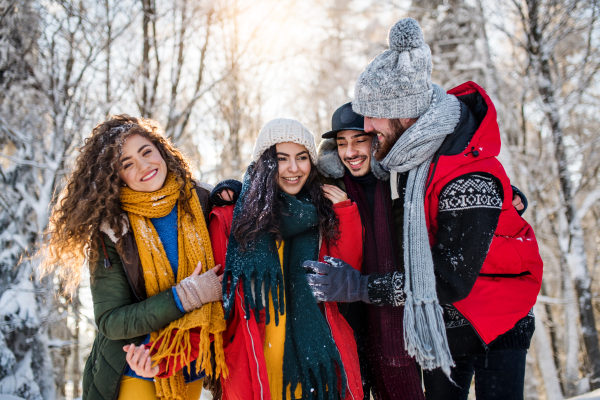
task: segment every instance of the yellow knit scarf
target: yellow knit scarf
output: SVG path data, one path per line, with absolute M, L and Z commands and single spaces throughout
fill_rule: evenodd
M 200 260 L 203 273 L 214 267 L 213 252 L 203 212 L 196 192 L 191 183 L 186 183 L 185 190 L 192 195 L 189 203 L 191 215 L 182 208 L 178 200 L 181 184 L 173 174 L 169 172 L 163 188 L 155 192 L 136 192 L 127 187 L 123 188 L 120 197 L 123 209 L 127 211 L 137 245 L 144 275 L 147 296 L 151 297 L 163 291 L 171 289 L 174 285 L 192 274 Z M 210 376 L 213 372 L 211 361 L 209 334 L 213 333 L 217 376 L 222 372 L 227 377 L 227 369 L 224 359 L 222 333 L 226 327 L 221 302 L 214 302 L 188 313 L 157 332 L 151 333 L 151 340 L 156 343 L 157 339 L 163 339 L 157 353 L 152 358 L 154 365 L 169 356 L 181 357 L 178 359 L 190 369 L 190 340 L 189 329 L 196 327 L 201 327 L 198 359 L 196 364 L 197 372 L 202 368 Z M 158 235 L 150 219 L 163 217 L 169 214 L 177 202 L 178 210 L 178 254 L 179 258 L 178 275 L 175 279 L 172 269 Z M 157 396 L 175 400 L 186 400 L 187 396 L 182 369 L 170 378 L 155 380 Z

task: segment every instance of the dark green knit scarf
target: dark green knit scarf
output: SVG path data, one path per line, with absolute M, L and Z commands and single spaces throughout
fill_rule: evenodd
M 336 370 L 341 372 L 341 397 L 345 397 L 346 377 L 340 356 L 327 323 L 316 302 L 307 282 L 302 264 L 305 260 L 316 260 L 318 256 L 319 242 L 318 217 L 316 209 L 305 191 L 301 191 L 295 198 L 282 192 L 278 195 L 283 205 L 283 210 L 280 220 L 280 230 L 285 243 L 283 264 L 285 283 L 281 273 L 281 266 L 274 238 L 269 235 L 265 235 L 259 238 L 253 251 L 240 252 L 239 243 L 230 235 L 223 284 L 224 306 L 227 319 L 233 304 L 235 291 L 240 280 L 243 286 L 246 318 L 250 318 L 250 310 L 254 310 L 256 319 L 263 306 L 261 287 L 264 282 L 265 296 L 271 291 L 275 310 L 275 325 L 279 324 L 279 314 L 284 314 L 287 305 L 286 331 L 283 366 L 283 395 L 286 399 L 286 389 L 290 384 L 292 396 L 297 384 L 302 384 L 302 399 L 337 400 L 339 397 Z M 241 211 L 249 183 L 246 176 L 244 180 L 244 188 L 234 210 L 234 222 Z M 252 297 L 251 279 L 254 283 L 256 300 Z M 266 307 L 266 324 L 270 323 L 268 307 Z M 229 294 L 225 290 L 230 279 L 231 283 Z

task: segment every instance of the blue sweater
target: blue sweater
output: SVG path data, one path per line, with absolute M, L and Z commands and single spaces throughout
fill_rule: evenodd
M 152 218 L 151 221 L 155 228 L 162 244 L 174 274 L 176 282 L 178 271 L 178 228 L 177 224 L 178 220 L 177 207 L 176 203 L 169 214 L 163 217 L 157 218 Z M 196 373 L 195 361 L 191 363 L 191 368 L 192 374 L 188 373 L 187 366 L 183 370 L 186 384 L 205 377 L 204 370 L 197 374 Z M 146 378 L 138 376 L 127 364 L 124 375 L 151 381 L 155 380 L 152 378 Z M 172 290 L 177 306 L 181 312 L 185 312 L 174 286 Z M 141 344 L 147 344 L 150 340 L 150 335 L 147 335 Z

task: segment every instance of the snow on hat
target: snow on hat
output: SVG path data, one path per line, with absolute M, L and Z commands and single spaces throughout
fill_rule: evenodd
M 310 156 L 313 163 L 317 161 L 317 156 L 314 136 L 306 127 L 296 120 L 280 118 L 272 120 L 265 124 L 257 137 L 252 156 L 252 160 L 256 162 L 267 149 L 276 144 L 286 142 L 293 142 L 305 146 Z
M 411 18 L 400 19 L 390 30 L 388 40 L 390 49 L 378 55 L 365 69 L 360 75 L 355 86 L 355 99 L 352 103 L 353 111 L 366 117 L 391 119 L 400 118 L 417 118 L 424 114 L 430 105 L 433 92 L 431 77 L 432 67 L 431 52 L 429 46 L 425 43 L 422 31 L 417 21 Z

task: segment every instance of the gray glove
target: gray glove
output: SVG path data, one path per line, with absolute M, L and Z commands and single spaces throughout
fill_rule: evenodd
M 368 287 L 369 277 L 361 275 L 361 273 L 345 262 L 336 258 L 324 256 L 325 263 L 314 261 L 304 261 L 303 266 L 307 272 L 307 280 L 313 292 L 313 294 L 318 301 L 349 302 L 364 301 L 362 302 L 369 303 Z
M 203 304 L 218 301 L 222 299 L 222 285 L 217 276 L 212 269 L 200 275 L 187 277 L 175 286 L 176 291 L 179 298 L 185 311 L 189 312 L 202 307 Z

